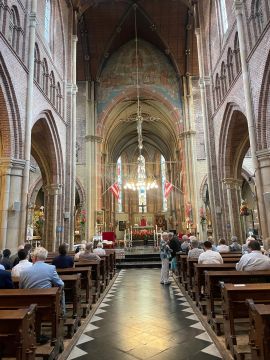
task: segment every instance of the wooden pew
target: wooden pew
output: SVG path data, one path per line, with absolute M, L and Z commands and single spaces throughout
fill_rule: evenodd
M 251 348 L 251 354 L 253 360 L 268 360 L 270 352 L 270 305 L 260 304 L 254 304 L 253 300 L 249 299 L 247 302 L 249 308 L 250 330 L 249 337 L 249 341 Z
M 106 289 L 106 287 L 109 283 L 110 279 L 110 259 L 111 255 L 107 253 L 105 254 L 107 255 L 100 256 L 102 260 L 103 259 L 104 259 L 106 264 L 106 273 L 104 281 L 105 287 Z
M 187 255 L 185 254 L 180 254 L 180 280 L 186 291 L 188 290 L 188 286 L 187 269 Z
M 41 322 L 47 322 L 51 324 L 51 334 L 50 345 L 46 344 L 43 346 L 38 346 L 35 355 L 49 359 L 55 359 L 59 353 L 63 350 L 63 322 L 61 304 L 61 289 L 57 287 L 41 289 L 0 289 L 0 309 L 6 309 L 11 310 L 29 307 L 32 303 L 37 304 L 36 319 L 35 327 L 37 339 L 38 339 L 41 333 Z
M 101 261 L 94 260 L 90 261 L 86 261 L 76 262 L 74 263 L 75 267 L 75 268 L 80 267 L 91 267 L 92 285 L 92 293 L 93 303 L 96 303 L 100 295 L 101 288 L 100 290 L 101 285 L 100 262 Z
M 90 310 L 92 306 L 92 280 L 91 267 L 75 267 L 77 268 L 72 268 L 56 269 L 58 274 L 61 275 L 69 275 L 80 274 L 81 276 L 81 288 L 84 292 L 83 297 L 81 292 L 81 301 L 82 317 L 86 317 Z
M 204 315 L 205 313 L 206 315 L 206 303 L 204 297 L 204 290 L 202 294 L 202 288 L 205 289 L 205 271 L 209 270 L 218 271 L 231 270 L 235 269 L 235 264 L 233 263 L 226 263 L 222 264 L 194 264 L 194 282 L 195 294 L 196 306 L 198 306 Z
M 69 308 L 70 308 L 69 304 L 71 303 L 72 312 L 72 316 L 66 318 L 64 324 L 68 329 L 67 337 L 72 338 L 74 334 L 78 327 L 81 323 L 81 311 L 82 313 L 81 304 L 81 273 L 71 274 L 65 275 L 61 274 L 60 277 L 63 281 L 65 285 L 64 287 L 65 297 L 65 301 L 67 313 Z
M 0 358 L 7 357 L 15 357 L 20 360 L 34 360 L 35 358 L 36 345 L 35 326 L 36 305 L 31 304 L 28 308 L 23 309 L 5 310 L 0 310 Z
M 111 280 L 114 276 L 116 271 L 116 261 L 115 250 L 111 249 L 105 249 L 107 255 L 108 253 L 110 257 L 110 272 L 109 270 L 110 274 L 110 278 Z
M 242 253 L 240 252 L 229 252 L 227 253 L 220 253 L 220 255 L 221 255 L 223 259 L 227 257 L 239 258 L 240 259 L 242 255 Z
M 221 295 L 220 282 L 227 283 L 239 284 L 248 283 L 270 283 L 270 271 L 253 271 L 249 272 L 245 271 L 236 271 L 205 271 L 205 293 L 206 301 L 207 319 L 217 334 L 217 335 L 221 335 L 221 324 L 223 324 L 223 317 L 217 315 L 216 310 L 215 303 L 221 302 Z
M 233 356 L 237 359 L 244 359 L 246 354 L 250 354 L 251 350 L 248 344 L 248 328 L 246 334 L 246 339 L 242 334 L 241 339 L 241 344 L 237 344 L 237 335 L 235 325 L 235 320 L 243 319 L 247 320 L 249 316 L 248 307 L 246 303 L 246 299 L 253 299 L 254 303 L 261 303 L 270 304 L 270 284 L 222 284 L 222 308 L 224 320 L 224 325 L 225 341 L 226 345 L 230 350 Z

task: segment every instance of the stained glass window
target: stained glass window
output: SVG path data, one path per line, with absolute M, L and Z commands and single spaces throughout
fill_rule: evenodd
M 117 163 L 117 178 L 118 184 L 120 191 L 118 201 L 118 211 L 121 212 L 123 211 L 122 206 L 122 166 L 121 157 L 119 157 Z
M 161 157 L 161 170 L 162 188 L 162 204 L 164 213 L 168 208 L 167 202 L 167 198 L 165 197 L 165 193 L 164 189 L 166 180 L 166 164 L 165 159 L 162 154 Z
M 145 159 L 141 154 L 138 158 L 138 183 L 139 185 L 138 190 L 139 208 L 139 212 L 142 213 L 147 212 L 147 204 L 146 191 L 145 182 L 146 176 L 145 163 Z
M 44 25 L 44 36 L 47 42 L 49 43 L 50 41 L 50 36 L 51 18 L 51 0 L 45 0 L 45 8 Z

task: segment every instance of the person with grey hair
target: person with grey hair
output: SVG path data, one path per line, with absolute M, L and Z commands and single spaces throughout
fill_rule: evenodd
M 190 247 L 190 243 L 189 238 L 187 235 L 183 235 L 182 238 L 181 250 L 186 253 L 188 253 Z
M 174 233 L 170 232 L 169 232 L 168 236 L 169 242 L 169 246 L 172 251 L 171 256 L 172 257 L 171 262 L 171 270 L 175 273 L 176 273 L 177 267 L 177 263 L 176 254 L 181 251 L 181 244 L 178 237 Z
M 199 243 L 196 237 L 195 236 L 191 236 L 193 237 L 190 237 L 190 246 L 191 248 L 188 253 L 188 258 L 199 258 L 200 254 L 204 252 L 204 250 L 198 248 L 199 244 Z
M 106 252 L 104 248 L 103 250 L 103 245 L 100 241 L 97 245 L 97 247 L 93 250 L 93 254 L 94 253 L 100 256 L 105 256 L 106 254 Z
M 161 276 L 160 283 L 163 284 L 168 285 L 171 283 L 169 279 L 169 262 L 171 255 L 172 250 L 170 248 L 168 242 L 169 241 L 168 234 L 167 232 L 163 232 L 161 241 L 160 242 L 160 256 L 162 264 L 161 271 Z
M 229 246 L 231 252 L 236 252 L 236 251 L 240 252 L 242 248 L 240 244 L 239 245 L 237 236 L 232 236 L 231 239 L 232 244 L 230 245 Z
M 99 261 L 101 260 L 99 256 L 98 255 L 93 253 L 93 244 L 92 242 L 88 242 L 86 245 L 85 250 L 82 254 L 81 252 L 79 256 L 79 261 L 88 261 L 95 260 Z
M 27 269 L 23 270 L 20 274 L 19 288 L 49 288 L 53 286 L 64 287 L 64 284 L 57 273 L 54 265 L 46 264 L 45 261 L 49 252 L 45 248 L 41 247 L 37 247 L 32 254 L 33 265 Z

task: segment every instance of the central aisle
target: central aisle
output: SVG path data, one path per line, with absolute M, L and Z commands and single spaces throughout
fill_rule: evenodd
M 131 360 L 140 359 L 163 360 L 212 360 L 222 358 L 197 317 L 174 281 L 170 286 L 160 284 L 160 269 L 131 269 L 129 270 L 121 270 L 114 284 L 93 316 L 70 355 L 67 359 L 116 360 Z

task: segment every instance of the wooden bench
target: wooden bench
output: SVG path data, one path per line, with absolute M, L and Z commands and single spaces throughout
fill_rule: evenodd
M 110 278 L 111 280 L 114 276 L 116 271 L 116 259 L 115 250 L 111 249 L 105 249 L 107 255 L 108 254 L 110 257 L 110 266 L 109 268 Z
M 81 304 L 81 273 L 75 274 L 67 274 L 65 275 L 61 274 L 60 277 L 63 281 L 65 285 L 64 287 L 65 297 L 65 302 L 67 313 L 68 316 L 68 311 L 71 305 L 72 312 L 71 317 L 67 316 L 65 320 L 64 324 L 68 329 L 67 337 L 72 338 L 74 334 L 78 327 L 81 323 L 81 311 L 82 313 Z
M 107 253 L 106 254 L 106 255 L 99 256 L 102 257 L 100 258 L 105 260 L 106 268 L 106 273 L 104 281 L 105 287 L 106 289 L 106 287 L 109 283 L 110 279 L 110 274 L 111 270 L 110 268 L 111 264 L 110 257 L 111 259 L 111 255 Z
M 15 357 L 20 360 L 35 360 L 36 343 L 35 328 L 35 323 L 36 305 L 31 304 L 28 308 L 23 309 L 5 310 L 0 310 L 0 358 L 7 357 Z
M 242 255 L 242 253 L 240 252 L 229 252 L 227 253 L 220 253 L 220 255 L 221 255 L 223 259 L 227 257 L 239 258 L 240 259 Z
M 100 265 L 100 261 L 94 260 L 90 261 L 84 261 L 76 262 L 74 263 L 75 267 L 75 268 L 80 267 L 87 267 L 91 268 L 92 288 L 92 293 L 93 303 L 96 303 L 100 295 L 101 289 L 101 282 Z
M 241 337 L 236 333 L 235 320 L 247 321 L 249 317 L 248 307 L 246 303 L 246 299 L 253 299 L 254 303 L 270 304 L 270 284 L 222 284 L 222 308 L 224 320 L 224 325 L 225 341 L 226 345 L 230 350 L 233 356 L 237 359 L 245 359 L 245 355 L 250 354 L 251 350 L 249 344 L 248 334 L 249 328 L 245 331 L 242 324 L 242 333 Z M 237 343 L 239 339 L 241 342 Z
M 251 348 L 251 354 L 253 360 L 268 360 L 270 352 L 270 305 L 260 304 L 254 304 L 254 301 L 249 299 L 247 302 L 249 308 L 250 330 L 249 337 L 249 341 Z
M 204 296 L 205 288 L 205 271 L 209 270 L 218 271 L 231 270 L 235 269 L 235 264 L 233 263 L 227 263 L 223 264 L 194 264 L 194 287 L 195 295 L 196 307 L 197 305 L 205 316 L 206 312 L 206 304 Z
M 270 271 L 259 271 L 253 272 L 239 271 L 235 271 L 205 271 L 205 295 L 206 301 L 207 319 L 217 334 L 217 335 L 221 335 L 221 326 L 223 323 L 223 317 L 217 314 L 217 305 L 221 305 L 221 293 L 220 282 L 227 283 L 239 284 L 248 283 L 270 283 Z
M 187 255 L 185 254 L 180 254 L 180 280 L 186 291 L 188 290 L 188 285 L 187 268 Z
M 72 268 L 56 269 L 58 274 L 61 276 L 62 275 L 73 275 L 80 274 L 81 276 L 81 304 L 80 306 L 82 310 L 82 317 L 86 317 L 90 310 L 92 306 L 92 280 L 91 267 L 75 267 L 77 268 Z
M 50 344 L 38 346 L 36 352 L 36 356 L 42 357 L 46 359 L 55 359 L 63 349 L 63 322 L 61 304 L 61 289 L 57 287 L 41 289 L 0 289 L 0 309 L 7 310 L 5 309 L 11 310 L 28 307 L 33 303 L 37 305 L 35 328 L 37 339 L 39 339 L 41 332 L 41 326 L 42 322 L 51 323 L 51 333 Z

